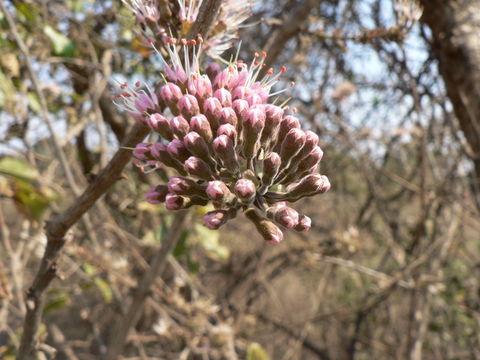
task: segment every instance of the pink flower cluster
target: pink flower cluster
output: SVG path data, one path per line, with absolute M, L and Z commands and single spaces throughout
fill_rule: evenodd
M 171 38 L 173 65 L 166 65 L 166 83 L 157 90 L 141 90 L 141 85 L 131 88 L 124 84 L 122 90 L 116 97 L 116 102 L 139 120 L 145 123 L 163 139 L 157 143 L 139 143 L 133 152 L 134 157 L 140 161 L 142 166 L 154 169 L 165 166 L 173 169 L 177 174 L 169 179 L 168 184 L 157 185 L 149 190 L 146 197 L 151 204 L 164 204 L 168 210 L 184 209 L 194 205 L 206 205 L 211 202 L 215 209 L 204 216 L 204 225 L 211 229 L 218 229 L 242 210 L 266 241 L 275 244 L 283 239 L 282 227 L 301 232 L 309 230 L 312 221 L 286 204 L 302 198 L 326 192 L 331 187 L 327 177 L 316 172 L 323 153 L 318 144 L 319 138 L 314 132 L 302 130 L 298 119 L 293 114 L 286 114 L 288 108 L 268 103 L 269 98 L 276 94 L 270 91 L 285 68 L 276 73 L 268 69 L 266 76 L 260 79 L 259 75 L 264 66 L 265 54 L 256 54 L 253 62 L 249 65 L 237 60 L 223 68 L 216 63 L 210 63 L 203 74 L 199 72 L 198 59 L 202 40 L 199 36 L 196 41 L 175 41 Z M 194 50 L 191 56 L 185 56 L 187 64 L 180 61 L 174 47 L 178 43 L 183 44 L 185 50 Z

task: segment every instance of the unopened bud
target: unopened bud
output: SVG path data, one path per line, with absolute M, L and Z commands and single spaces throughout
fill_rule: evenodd
M 293 128 L 287 134 L 282 143 L 280 150 L 280 155 L 282 162 L 283 167 L 287 166 L 292 158 L 303 148 L 305 141 L 305 133 L 301 129 Z
M 229 77 L 230 77 L 230 72 L 228 68 L 225 69 L 220 71 L 219 71 L 215 77 L 214 82 L 215 88 L 217 88 L 217 89 L 225 87 L 227 85 Z
M 196 115 L 199 114 L 200 110 L 199 105 L 197 100 L 193 95 L 187 94 L 186 93 L 178 102 L 178 108 L 181 114 L 187 119 L 192 119 L 190 118 Z
M 264 131 L 263 129 L 261 140 L 261 143 L 265 143 L 269 144 L 274 141 L 277 137 L 284 111 L 281 107 L 270 104 L 264 106 L 266 118 L 265 125 Z
M 218 99 L 223 107 L 231 107 L 232 105 L 232 97 L 230 91 L 224 88 L 218 88 L 214 93 L 214 97 Z
M 287 193 L 289 198 L 298 199 L 302 197 L 308 196 L 312 196 L 316 194 L 323 193 L 330 189 L 330 183 L 327 177 L 323 175 L 315 174 L 311 174 L 302 179 L 299 183 L 293 185 L 287 188 Z
M 240 71 L 232 74 L 231 75 L 228 80 L 227 86 L 230 90 L 235 89 L 239 87 L 243 87 L 247 82 L 248 80 L 249 74 L 248 70 L 244 69 Z
M 311 227 L 311 220 L 308 216 L 302 215 L 300 215 L 299 218 L 298 224 L 292 228 L 295 229 L 293 230 L 300 232 L 304 232 L 308 231 Z
M 298 165 L 298 172 L 301 173 L 310 169 L 315 166 L 319 163 L 323 156 L 323 152 L 319 146 L 315 146 L 308 155 L 301 160 Z
M 263 104 L 264 102 L 263 98 L 256 92 L 249 95 L 244 99 L 250 104 L 248 105 L 253 106 L 259 104 Z
M 188 84 L 187 86 L 189 93 L 195 96 L 200 100 L 204 100 L 207 98 L 212 96 L 212 85 L 210 80 L 208 76 L 202 75 L 204 76 L 193 76 L 188 80 Z
M 242 178 L 237 181 L 234 187 L 234 191 L 235 193 L 242 203 L 247 204 L 251 202 L 255 197 L 256 192 L 256 188 L 254 183 L 251 180 Z
M 146 121 L 149 126 L 163 138 L 169 141 L 173 140 L 173 135 L 172 130 L 170 126 L 169 120 L 162 115 L 158 113 L 154 113 L 148 117 Z
M 248 209 L 245 213 L 248 219 L 252 221 L 256 228 L 262 236 L 264 240 L 273 245 L 277 244 L 281 242 L 283 238 L 283 234 L 281 230 L 272 222 L 268 220 L 263 218 L 253 209 Z
M 191 154 L 185 146 L 183 142 L 181 140 L 175 139 L 174 138 L 167 146 L 167 150 L 170 155 L 181 162 L 184 162 L 187 158 L 191 156 Z
M 189 132 L 190 128 L 188 121 L 182 116 L 181 115 L 179 116 L 173 117 L 169 122 L 171 130 L 179 139 L 183 139 L 185 135 Z
M 299 222 L 299 215 L 297 211 L 287 206 L 280 208 L 274 215 L 274 220 L 281 225 L 282 225 L 288 228 L 292 228 L 296 226 Z
M 190 125 L 191 130 L 196 132 L 197 133 L 204 139 L 206 143 L 210 143 L 213 137 L 212 130 L 209 122 L 205 115 L 201 114 L 198 115 L 191 118 Z
M 165 198 L 165 207 L 169 210 L 177 210 L 182 209 L 182 208 L 184 204 L 184 198 L 178 195 L 170 193 L 168 193 Z
M 138 143 L 132 153 L 135 158 L 142 161 L 145 161 L 150 159 L 150 151 L 151 145 L 148 143 Z
M 160 96 L 163 100 L 168 106 L 171 110 L 174 115 L 178 115 L 179 112 L 177 106 L 178 101 L 182 98 L 183 95 L 181 89 L 175 84 L 169 82 L 162 87 L 160 91 Z
M 191 156 L 185 162 L 184 167 L 187 172 L 191 175 L 199 178 L 203 180 L 213 180 L 213 174 L 209 166 L 206 162 L 201 159 L 197 157 Z
M 215 211 L 211 211 L 204 215 L 204 226 L 211 230 L 217 230 L 223 225 L 230 219 L 229 214 L 227 210 L 213 210 Z
M 238 99 L 234 101 L 233 100 L 232 107 L 237 115 L 237 116 L 239 119 L 243 118 L 245 114 L 246 114 L 250 107 L 247 101 L 242 99 Z
M 154 186 L 149 189 L 146 195 L 147 201 L 148 202 L 152 204 L 159 204 L 165 202 L 166 195 L 168 194 L 168 189 L 167 185 L 156 185 L 158 186 Z
M 220 125 L 226 124 L 230 124 L 236 127 L 237 125 L 237 116 L 233 108 L 229 107 L 224 107 L 221 111 L 220 113 L 219 120 Z
M 222 202 L 228 197 L 232 194 L 226 184 L 222 181 L 214 180 L 216 181 L 210 181 L 207 186 L 206 191 L 208 197 L 212 200 L 218 202 Z
M 229 124 L 224 124 L 220 126 L 217 131 L 217 136 L 225 135 L 231 139 L 234 145 L 234 147 L 237 141 L 237 133 L 236 129 L 233 125 Z
M 290 130 L 295 128 L 300 129 L 300 123 L 298 119 L 296 117 L 288 115 L 289 116 L 284 116 L 280 124 L 277 137 L 278 140 L 276 146 L 274 147 L 274 151 L 276 152 L 280 152 L 280 147 L 281 149 L 282 142 Z
M 174 157 L 168 152 L 167 146 L 162 143 L 158 142 L 152 145 L 151 150 L 151 154 L 154 159 L 162 163 L 167 166 L 175 169 L 182 175 L 186 175 L 185 171 L 182 164 Z
M 246 159 L 250 161 L 256 153 L 258 146 L 258 140 L 260 137 L 263 129 L 265 125 L 265 113 L 262 109 L 258 108 L 253 108 L 248 111 L 245 116 L 245 121 L 243 122 L 244 142 L 244 154 Z
M 205 187 L 196 183 L 196 182 L 189 178 L 183 177 L 174 176 L 169 179 L 168 186 L 168 191 L 175 194 L 179 195 L 190 196 L 194 196 L 205 197 Z
M 222 107 L 221 103 L 220 102 L 216 97 L 209 97 L 205 102 L 203 107 L 205 116 L 207 117 L 210 123 L 212 130 L 213 131 L 217 131 L 216 130 L 219 126 L 219 118 Z
M 239 168 L 236 154 L 233 141 L 229 137 L 225 135 L 221 135 L 213 140 L 212 147 L 214 152 L 218 160 L 222 162 L 227 170 L 233 173 L 238 172 Z
M 270 152 L 265 158 L 263 164 L 263 171 L 262 184 L 266 187 L 270 187 L 274 182 L 274 180 L 278 173 L 281 165 L 281 159 L 279 155 L 274 152 Z
M 189 151 L 189 152 L 198 157 L 206 159 L 210 157 L 209 152 L 208 146 L 204 139 L 196 132 L 189 132 L 183 139 L 184 144 Z

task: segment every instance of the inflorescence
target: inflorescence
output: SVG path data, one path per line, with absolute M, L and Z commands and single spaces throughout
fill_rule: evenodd
M 194 40 L 167 39 L 170 64 L 165 61 L 165 85 L 153 90 L 140 83 L 130 86 L 122 83 L 120 92 L 114 98 L 115 103 L 148 126 L 163 139 L 154 143 L 139 143 L 132 153 L 143 168 L 151 171 L 165 166 L 173 169 L 177 174 L 169 178 L 168 183 L 151 187 L 147 194 L 147 201 L 153 204 L 164 204 L 168 210 L 180 210 L 196 205 L 204 206 L 211 202 L 215 209 L 204 216 L 204 225 L 211 229 L 218 229 L 242 210 L 265 240 L 273 244 L 280 242 L 284 236 L 279 226 L 302 232 L 311 229 L 311 219 L 286 205 L 302 198 L 326 192 L 331 187 L 328 178 L 316 172 L 323 153 L 318 144 L 319 138 L 313 131 L 302 131 L 298 118 L 288 113 L 289 107 L 270 104 L 269 99 L 278 94 L 270 91 L 286 68 L 282 67 L 276 72 L 270 69 L 261 77 L 266 53 L 257 54 L 249 65 L 236 58 L 224 68 L 216 63 L 210 63 L 204 73 L 200 73 L 199 58 L 202 48 L 203 39 L 199 36 Z M 172 116 L 166 116 L 167 107 Z

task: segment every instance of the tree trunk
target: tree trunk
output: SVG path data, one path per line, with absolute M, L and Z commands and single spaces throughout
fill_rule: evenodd
M 474 162 L 476 174 L 476 186 L 480 185 L 480 36 L 480 1 L 476 0 L 421 0 L 424 9 L 422 21 L 429 26 L 432 31 L 432 50 L 439 62 L 440 73 L 444 79 L 448 95 L 452 102 L 454 110 L 469 146 L 469 152 Z

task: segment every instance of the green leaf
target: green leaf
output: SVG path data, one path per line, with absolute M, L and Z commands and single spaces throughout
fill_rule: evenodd
M 31 219 L 36 221 L 40 221 L 44 212 L 50 203 L 58 198 L 55 193 L 47 193 L 51 191 L 48 188 L 46 194 L 39 188 L 34 187 L 33 185 L 23 181 L 17 180 L 14 187 L 15 192 L 14 196 L 17 206 L 20 205 L 25 215 Z
M 19 2 L 15 4 L 15 7 L 19 15 L 20 14 L 21 15 L 23 19 L 30 23 L 36 22 L 36 21 L 38 17 L 38 11 L 37 7 L 34 6 L 25 2 Z
M 250 344 L 249 345 L 247 349 L 247 360 L 270 360 L 270 358 L 268 354 L 260 344 L 254 342 Z
M 34 113 L 39 114 L 41 111 L 41 107 L 38 96 L 36 93 L 30 92 L 28 94 L 27 92 L 27 97 L 28 103 L 31 109 Z
M 61 293 L 57 296 L 45 306 L 44 313 L 58 309 L 62 307 L 67 304 L 69 298 L 68 294 L 65 293 Z
M 53 54 L 58 56 L 65 57 L 73 57 L 75 51 L 75 47 L 72 41 L 62 34 L 48 25 L 43 28 L 45 33 L 49 38 L 52 42 L 53 46 Z
M 111 288 L 109 284 L 106 281 L 99 277 L 98 277 L 94 279 L 95 286 L 96 285 L 97 286 L 101 293 L 106 303 L 110 303 L 111 302 L 113 297 L 113 293 Z
M 17 158 L 11 157 L 5 157 L 0 160 L 0 174 L 4 175 L 28 182 L 32 182 L 37 179 L 39 175 L 38 171 L 27 162 Z

